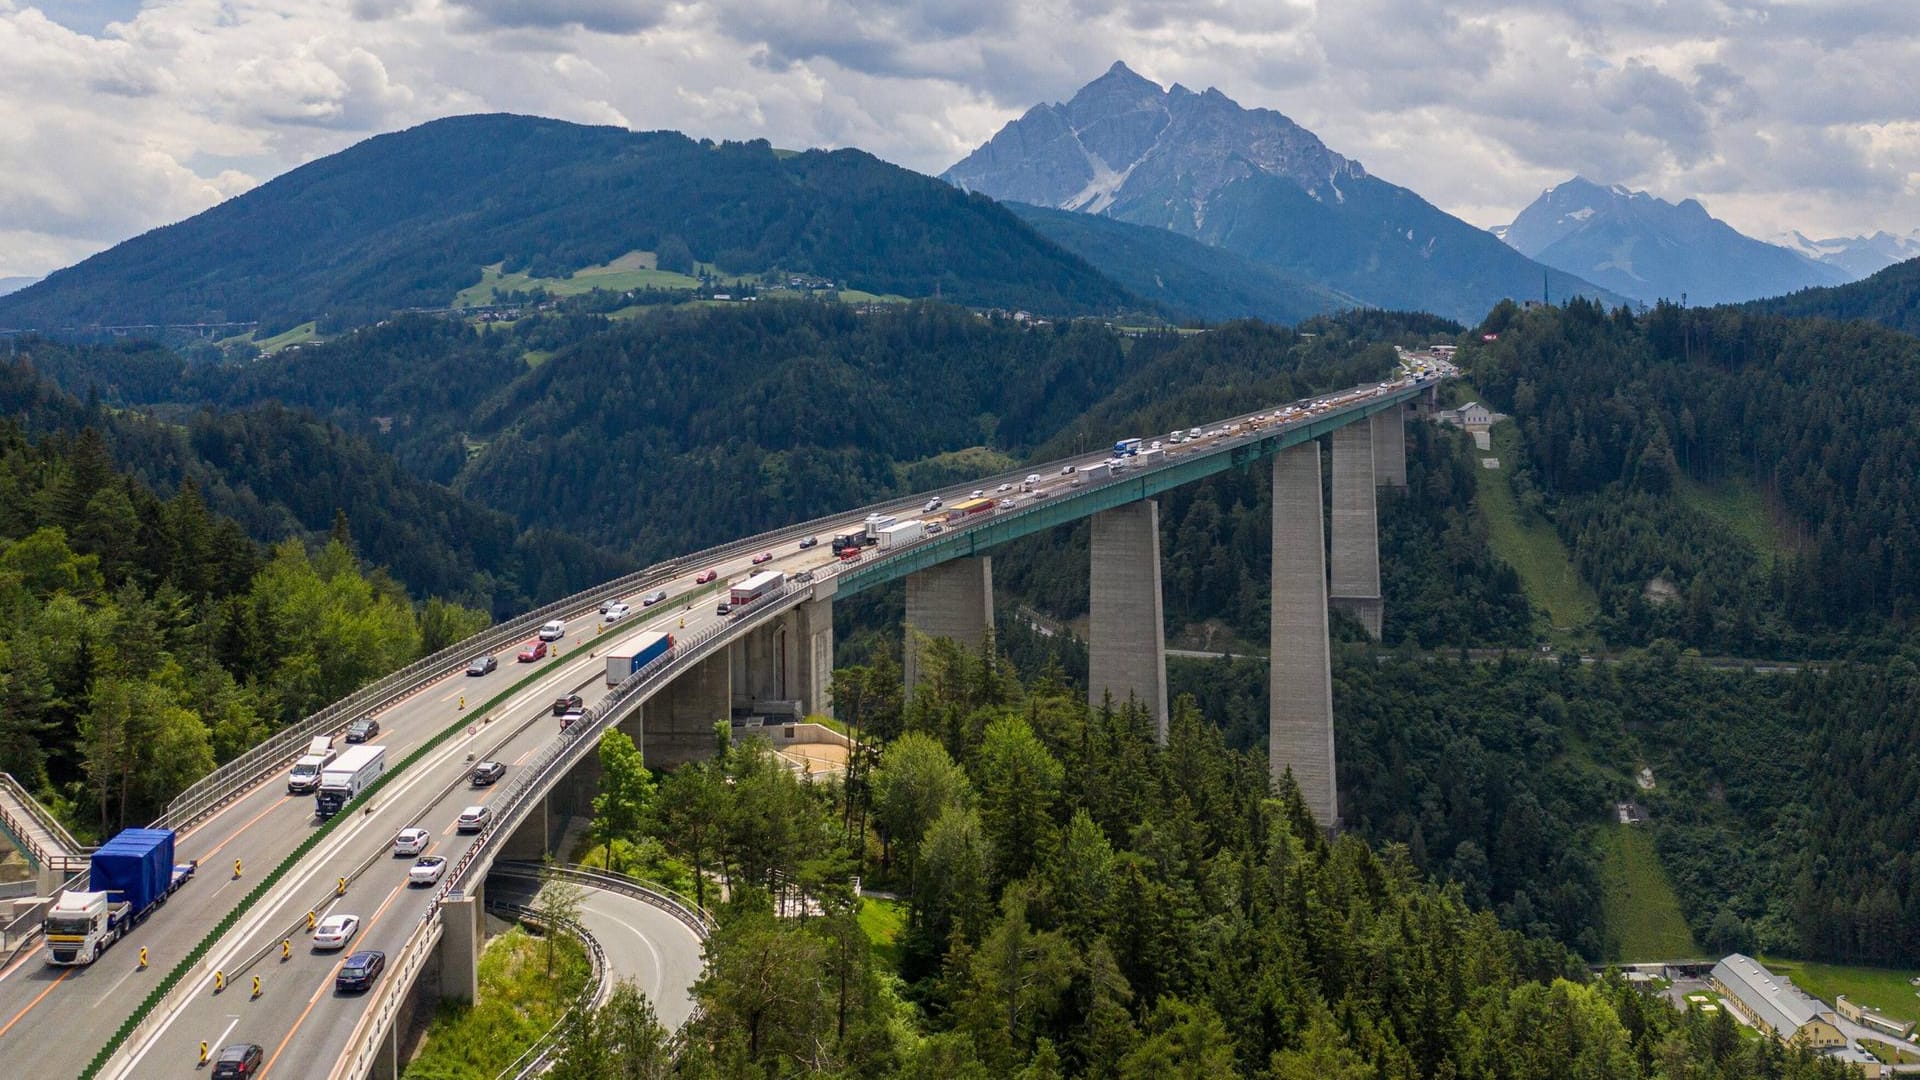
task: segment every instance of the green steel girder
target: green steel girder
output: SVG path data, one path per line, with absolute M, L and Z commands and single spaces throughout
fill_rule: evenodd
M 1408 403 L 1430 391 L 1428 386 L 1403 388 L 1390 394 L 1348 406 L 1268 434 L 1191 454 L 1184 454 L 1165 465 L 1140 473 L 1128 472 L 1121 477 L 1066 494 L 1053 496 L 1014 512 L 916 544 L 899 554 L 864 558 L 862 564 L 837 574 L 837 593 L 849 595 L 902 578 L 953 559 L 977 556 L 1000 544 L 1113 509 L 1231 469 L 1245 467 L 1387 409 Z

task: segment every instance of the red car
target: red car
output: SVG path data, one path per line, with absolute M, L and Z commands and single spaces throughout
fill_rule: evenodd
M 697 576 L 695 580 L 696 584 L 705 584 L 714 581 L 717 577 L 717 570 L 713 569 L 709 569 Z
M 518 662 L 532 662 L 545 658 L 548 653 L 548 643 L 543 640 L 535 639 L 527 644 L 518 654 Z
M 844 550 L 840 553 L 839 558 L 842 563 L 848 563 L 861 560 L 863 553 L 863 549 L 859 548 L 850 548 Z
M 766 551 L 754 556 L 751 560 L 752 565 L 759 565 L 773 560 L 773 555 L 770 551 Z

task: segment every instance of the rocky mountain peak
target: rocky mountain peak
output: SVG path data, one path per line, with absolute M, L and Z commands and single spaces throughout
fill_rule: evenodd
M 1366 175 L 1360 165 L 1330 151 L 1317 137 L 1275 110 L 1244 108 L 1216 88 L 1197 93 L 1177 83 L 1167 90 L 1118 61 L 1104 74 L 1081 88 L 1067 102 L 1036 106 L 942 175 L 948 182 L 1000 198 L 1065 209 L 1112 214 L 1117 205 L 1144 200 L 1173 207 L 1173 213 L 1198 225 L 1206 215 L 1206 204 L 1221 187 L 1257 172 L 1292 180 L 1313 197 L 1339 199 L 1339 181 Z

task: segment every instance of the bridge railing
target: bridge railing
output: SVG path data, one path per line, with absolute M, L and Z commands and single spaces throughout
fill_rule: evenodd
M 527 1080 L 544 1072 L 560 1047 L 562 1033 L 569 1020 L 579 1011 L 596 1006 L 602 1002 L 609 990 L 609 971 L 604 949 L 597 939 L 579 922 L 568 919 L 554 919 L 536 910 L 521 905 L 489 902 L 488 907 L 517 920 L 541 926 L 544 933 L 564 931 L 580 939 L 587 952 L 590 966 L 589 980 L 581 992 L 556 1021 L 516 1060 L 497 1074 L 495 1080 Z
M 378 985 L 374 1003 L 363 1011 L 346 1048 L 330 1075 L 331 1080 L 355 1080 L 367 1076 L 408 995 L 445 929 L 436 907 L 418 923 L 392 961 L 391 968 Z
M 663 885 L 580 864 L 547 864 L 522 861 L 500 861 L 493 866 L 493 873 L 536 879 L 547 877 L 565 878 L 594 888 L 620 893 L 656 907 L 677 919 L 704 941 L 709 937 L 716 925 L 713 915 L 693 899 Z
M 23 856 L 34 866 L 63 873 L 76 873 L 88 867 L 87 848 L 78 842 L 61 822 L 41 805 L 11 774 L 0 772 L 0 824 L 19 845 Z M 65 850 L 53 850 L 39 840 L 41 833 Z

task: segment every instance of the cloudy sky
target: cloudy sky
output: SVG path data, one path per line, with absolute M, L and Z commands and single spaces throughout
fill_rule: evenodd
M 858 146 L 906 167 L 937 173 L 1035 102 L 1061 100 L 1119 59 L 1159 82 L 1218 88 L 1244 105 L 1276 108 L 1315 131 L 1334 149 L 1479 226 L 1506 222 L 1544 187 L 1577 173 L 1677 198 L 1693 195 L 1738 228 L 1765 237 L 1794 227 L 1817 236 L 1920 229 L 1920 7 L 1912 0 L 949 0 L 923 4 L 884 0 L 0 0 L 0 276 L 42 274 L 149 228 L 185 217 L 299 164 L 374 134 L 454 113 L 512 111 L 723 138 L 766 137 L 778 146 Z

